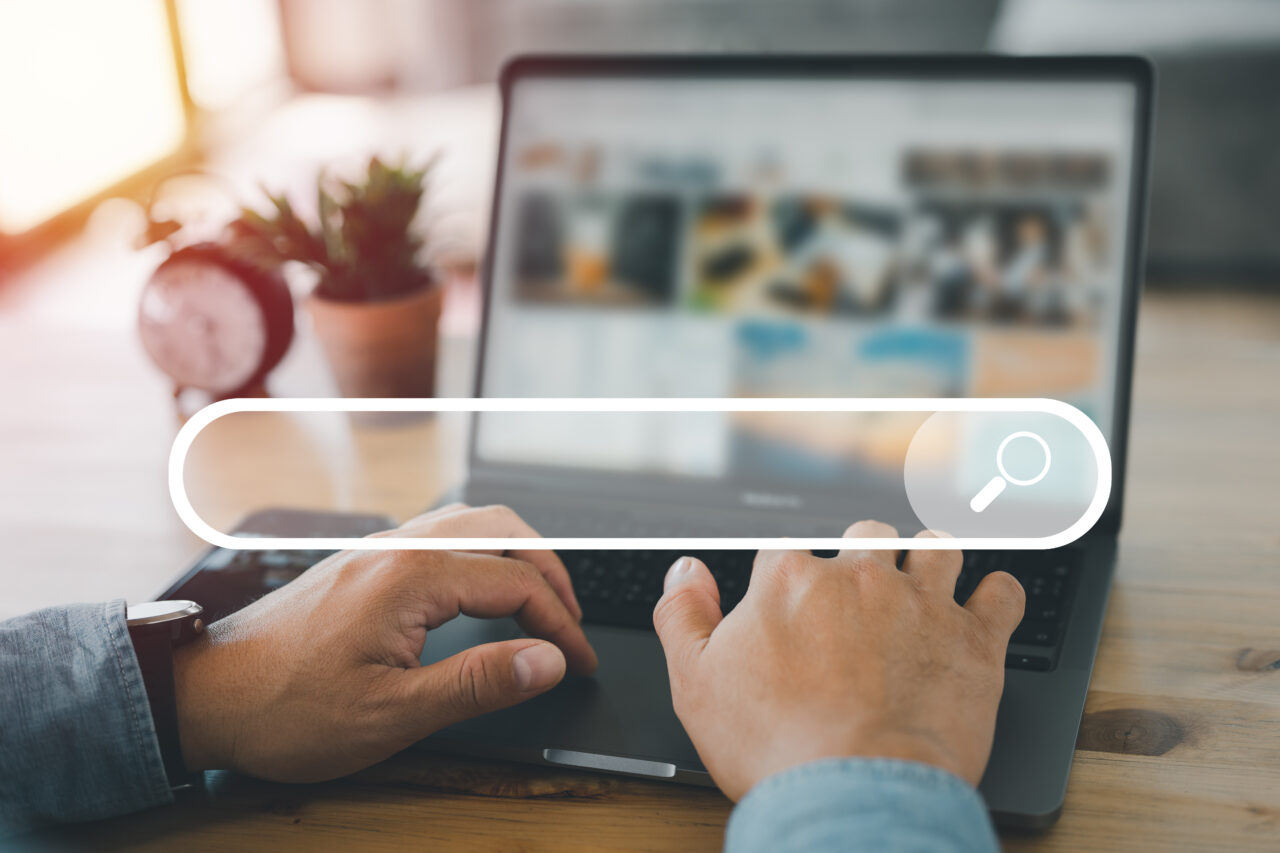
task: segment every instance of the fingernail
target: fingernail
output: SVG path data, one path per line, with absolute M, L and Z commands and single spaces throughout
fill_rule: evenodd
M 687 581 L 692 575 L 694 564 L 693 558 L 687 557 L 681 557 L 672 565 L 667 574 L 664 581 L 664 589 L 667 589 L 677 584 Z
M 548 643 L 540 643 L 521 650 L 514 655 L 512 661 L 515 681 L 518 688 L 523 691 L 542 689 L 554 685 L 562 678 L 565 668 L 565 663 L 562 653 L 554 646 Z

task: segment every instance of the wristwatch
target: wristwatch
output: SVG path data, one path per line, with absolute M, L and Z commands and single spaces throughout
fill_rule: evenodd
M 204 632 L 203 607 L 187 599 L 136 604 L 127 608 L 127 626 L 142 674 L 166 774 L 171 788 L 183 788 L 194 784 L 198 776 L 186 770 L 179 734 L 173 661 L 173 649 L 195 638 Z

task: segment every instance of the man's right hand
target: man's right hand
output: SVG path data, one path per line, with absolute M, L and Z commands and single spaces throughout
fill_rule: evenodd
M 821 559 L 802 551 L 762 551 L 757 557 L 746 597 L 727 617 L 721 617 L 717 584 L 701 561 L 683 557 L 668 572 L 665 592 L 653 614 L 667 658 L 675 709 L 712 777 L 728 796 L 737 801 L 759 781 L 789 767 L 826 757 L 891 757 L 933 764 L 977 785 L 990 754 L 1008 640 L 1022 617 L 1025 594 L 1014 577 L 999 571 L 984 578 L 963 608 L 952 598 L 962 562 L 959 550 L 910 551 L 900 572 L 895 552 L 858 550 L 853 542 L 835 558 Z M 897 538 L 897 532 L 885 524 L 863 521 L 850 527 L 845 537 Z

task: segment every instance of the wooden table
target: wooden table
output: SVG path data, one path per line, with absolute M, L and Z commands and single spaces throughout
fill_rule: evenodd
M 1046 834 L 1003 836 L 1012 850 L 1280 849 L 1280 498 L 1280 297 L 1207 292 L 1151 294 L 1144 303 L 1139 340 L 1127 507 L 1117 581 L 1080 738 L 1080 746 L 1062 821 Z M 163 469 L 174 426 L 163 386 L 147 368 L 125 326 L 67 321 L 39 297 L 0 293 L 0 477 L 0 532 L 6 547 L 0 617 L 56 602 L 151 595 L 201 548 L 168 506 Z M 176 806 L 45 835 L 32 843 L 150 850 L 265 849 L 294 844 L 312 849 L 715 849 L 731 806 L 719 793 L 566 771 L 408 753 L 344 780 L 313 786 L 277 785 L 221 773 Z M 398 515 L 412 510 L 418 494 L 363 494 Z

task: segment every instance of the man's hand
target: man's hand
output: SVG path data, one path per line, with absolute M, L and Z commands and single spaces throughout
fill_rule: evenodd
M 563 564 L 552 552 L 487 552 L 407 551 L 346 551 L 326 559 L 293 582 L 210 626 L 205 637 L 179 649 L 174 660 L 182 748 L 189 769 L 228 768 L 271 780 L 298 782 L 332 778 L 368 766 L 457 721 L 523 701 L 558 684 L 568 665 L 581 674 L 595 670 L 596 658 L 579 624 L 581 613 Z M 533 537 L 538 534 L 506 507 L 471 508 L 453 504 L 379 536 L 437 536 Z M 487 618 L 514 615 L 526 632 L 543 639 L 519 639 L 479 646 L 423 668 L 418 661 L 430 631 L 462 613 Z
M 736 801 L 763 778 L 795 765 L 826 757 L 894 757 L 936 765 L 976 785 L 989 758 L 1009 636 L 1021 619 L 1025 595 L 1015 578 L 1000 571 L 985 577 L 963 608 L 952 599 L 962 562 L 960 551 L 910 551 L 900 572 L 894 551 L 859 551 L 853 542 L 835 558 L 821 560 L 803 551 L 759 552 L 746 596 L 727 617 L 721 617 L 716 583 L 702 562 L 684 557 L 671 568 L 653 618 L 667 657 L 675 708 L 702 760 L 723 791 Z M 850 527 L 846 537 L 896 538 L 894 528 L 866 520 Z

